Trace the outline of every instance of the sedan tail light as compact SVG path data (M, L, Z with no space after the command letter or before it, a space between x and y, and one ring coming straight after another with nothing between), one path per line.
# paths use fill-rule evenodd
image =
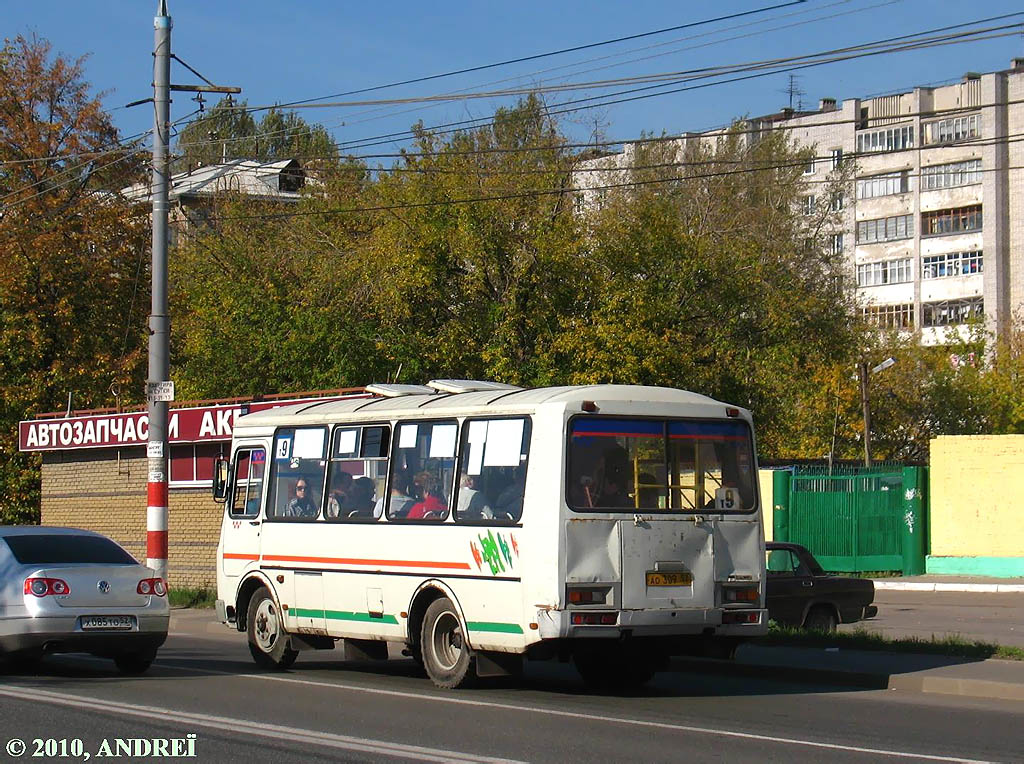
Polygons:
M24 594L29 594L39 597L43 597L51 595L59 596L68 595L71 591L70 586L62 579L39 577L30 577L25 580L24 585Z
M165 583L162 578L150 578L141 580L137 587L137 593L145 595L165 596L167 592Z

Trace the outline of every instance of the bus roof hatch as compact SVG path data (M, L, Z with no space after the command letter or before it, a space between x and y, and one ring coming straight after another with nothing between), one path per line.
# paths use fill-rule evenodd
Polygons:
M427 382L428 387L441 392L454 394L483 391L507 391L522 390L523 388L518 386L490 381L459 379L438 379Z

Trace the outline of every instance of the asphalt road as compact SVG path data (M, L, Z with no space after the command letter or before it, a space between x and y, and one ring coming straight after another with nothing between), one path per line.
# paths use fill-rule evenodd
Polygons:
M195 760L208 762L377 761L583 761L874 762L882 760L1020 762L1024 703L987 701L886 691L867 691L721 674L669 672L660 675L641 693L626 697L589 694L569 665L532 663L520 681L492 681L469 691L436 690L409 659L384 663L342 663L333 652L305 652L289 673L263 673L252 664L242 636L210 622L203 614L177 619L175 630L149 674L135 678L119 677L108 661L63 655L45 660L39 674L7 673L0 684L0 763L26 757L39 745L33 739L81 739L84 751L97 755L106 741L115 751L117 738L183 738L194 733ZM25 741L30 749L20 758L3 753L13 737ZM84 755L38 759L68 761L83 760ZM149 761L150 757L122 756L119 761Z
M862 623L840 626L845 632L859 627L891 637L913 636L928 639L934 636L955 635L971 640L988 642L1024 648L1024 594L1016 593L938 592L921 592L877 589L874 599L879 611L875 618Z

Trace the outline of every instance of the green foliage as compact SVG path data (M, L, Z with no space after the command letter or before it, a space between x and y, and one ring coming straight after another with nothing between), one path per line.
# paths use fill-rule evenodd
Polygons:
M1019 661L1024 660L1024 649L1013 646L975 641L957 635L933 636L928 639L913 637L892 638L869 630L869 627L859 626L851 631L843 631L827 634L779 625L772 621L768 635L754 640L758 644L773 646L827 647L837 647L849 650L859 650L911 654L943 655L974 659L994 658Z
M5 44L0 59L0 192L7 197L0 223L0 407L0 522L37 522L39 507L39 456L17 453L17 421L64 408L70 393L77 408L112 404L111 385L120 386L129 398L142 392L142 308L146 293L135 281L148 238L144 215L103 191L108 183L122 184L134 166L131 154L102 152L116 142L117 132L82 78L82 62L51 56L47 42L18 38ZM97 172L83 173L83 158L95 157Z
M209 609L215 607L216 597L216 591L210 589L193 587L171 587L168 592L168 600L171 607L184 608Z
M310 166L333 166L337 160L337 150L326 129L320 124L309 124L294 112L283 112L277 109L268 109L258 123L246 108L246 102L236 102L228 95L209 110L191 121L179 134L176 148L175 173L234 159L251 159L266 161L297 158Z

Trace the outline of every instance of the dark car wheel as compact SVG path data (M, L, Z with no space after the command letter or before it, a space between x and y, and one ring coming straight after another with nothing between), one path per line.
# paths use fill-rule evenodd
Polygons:
M804 623L804 628L808 630L831 633L836 631L838 621L835 612L831 607L818 605L811 609L806 616Z
M145 652L136 652L122 653L114 656L114 662L117 668L122 674L131 675L137 675L146 672L156 657L156 651L149 651Z

